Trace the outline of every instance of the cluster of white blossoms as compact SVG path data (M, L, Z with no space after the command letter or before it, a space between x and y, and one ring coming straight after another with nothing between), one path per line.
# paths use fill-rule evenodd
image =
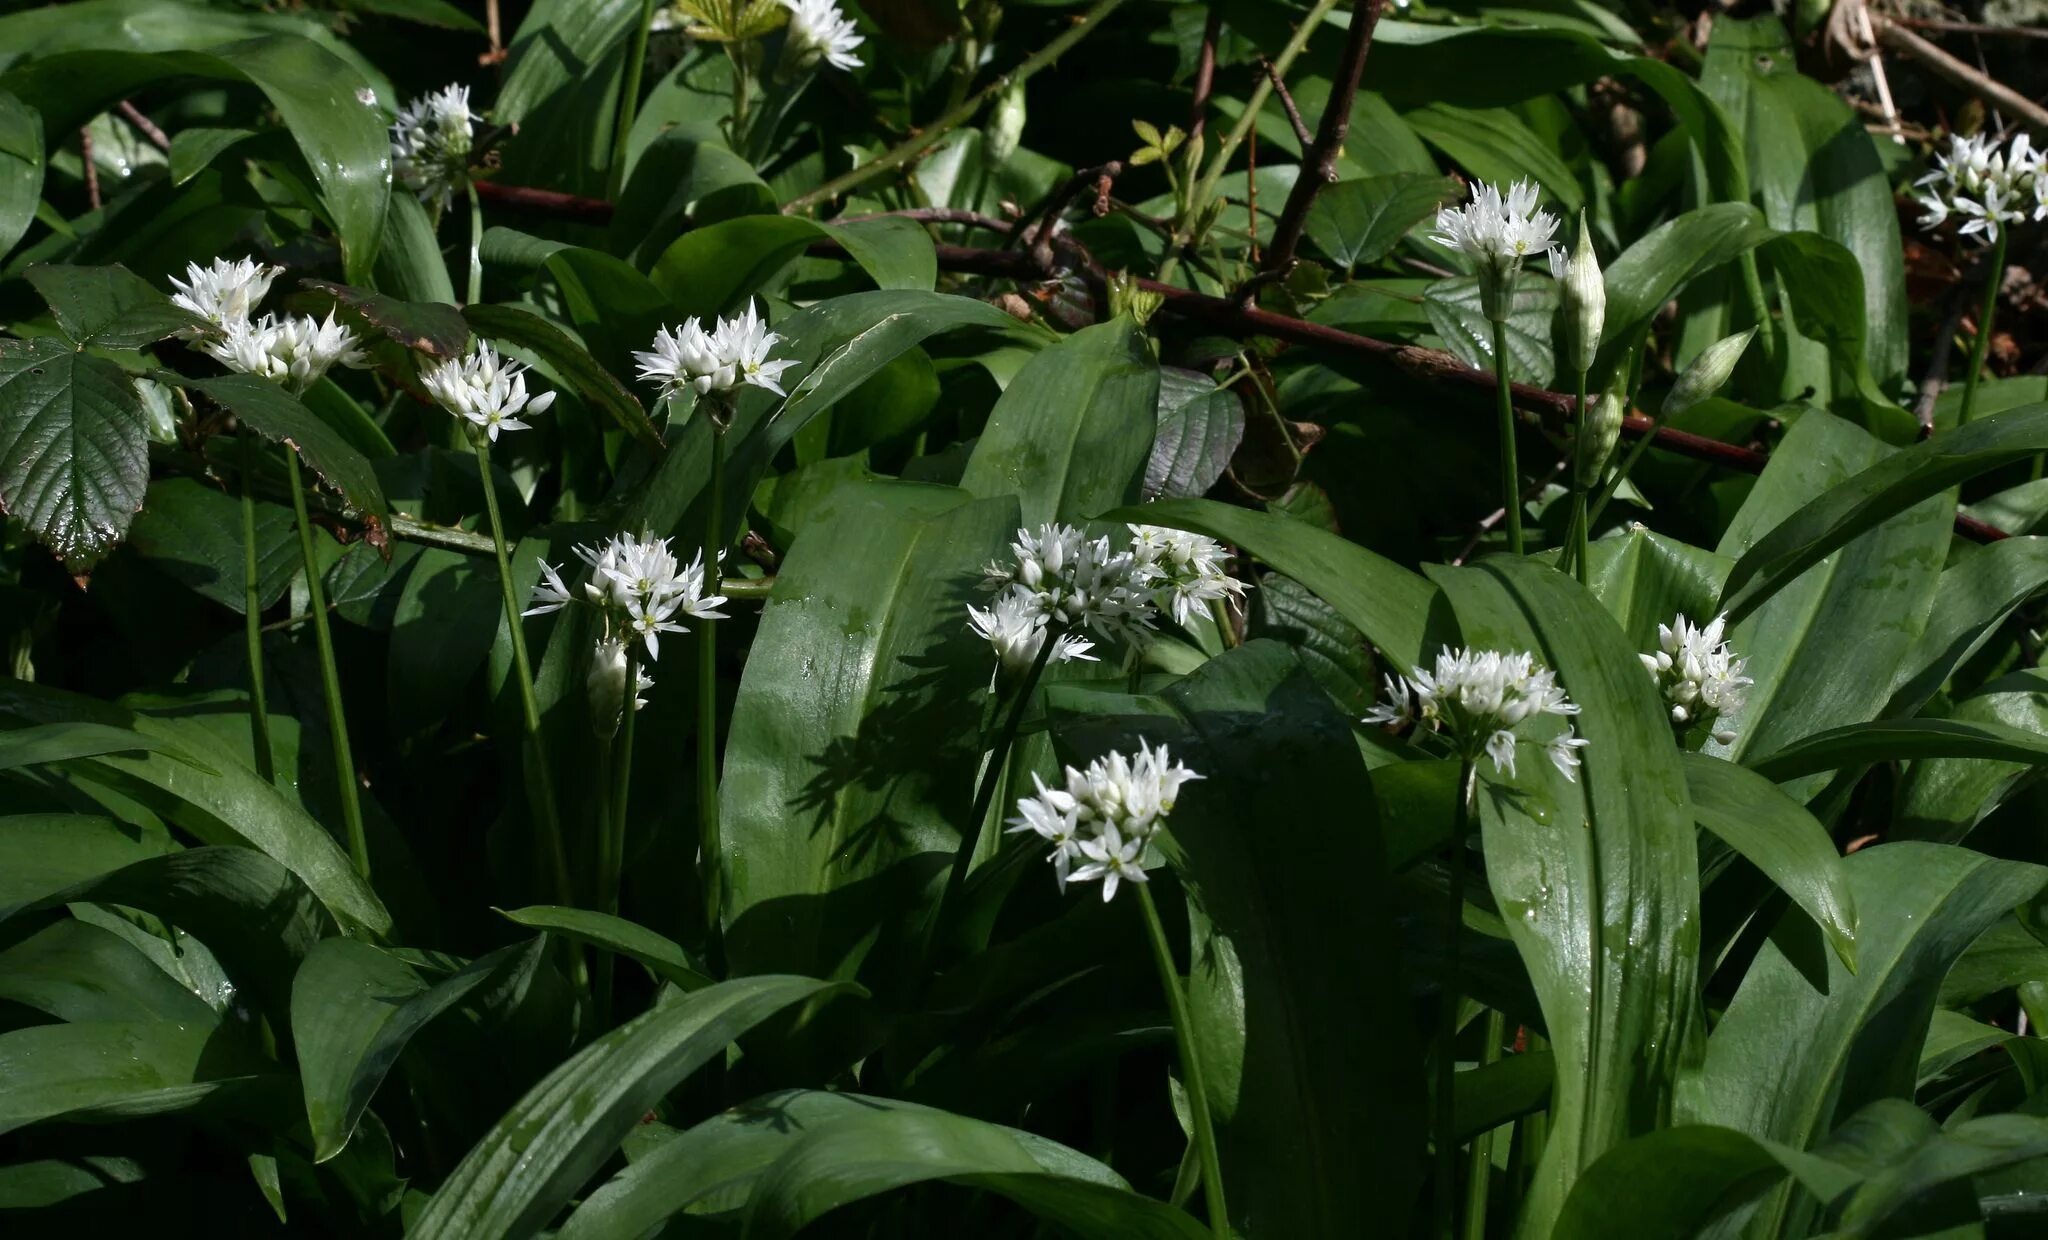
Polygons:
M457 189L466 184L476 116L470 109L468 87L452 85L412 100L398 115L391 127L391 158L394 177L424 203L445 209Z
M2048 170L2044 170L2044 153L2034 149L2028 134L2014 136L2008 148L1989 135L1950 135L1948 149L1937 157L1937 169L1915 183L1923 191L1915 196L1924 213L1919 222L1923 228L1938 228L1953 214L1966 218L1959 231L1987 242L1996 241L2004 225L2048 218Z
M632 655L631 644L641 642L649 660L657 658L660 633L688 631L675 618L680 615L702 620L728 618L718 609L727 598L707 592L707 576L701 552L688 566L681 565L668 540L618 534L595 546L577 546L574 551L592 570L579 598L565 583L558 569L541 559L542 578L530 595L526 616L552 613L579 601L597 610L602 626L594 648L586 684L593 717L604 736L614 732L630 693L632 710L646 705L643 695L655 682Z
M1132 553L1139 563L1155 568L1160 575L1154 582L1155 599L1163 609L1170 611L1177 623L1184 624L1206 604L1214 600L1241 599L1246 586L1225 572L1226 549L1215 540L1199 534L1167 527L1132 524Z
M1724 638L1727 617L1719 616L1702 628L1680 613L1671 625L1658 625L1659 649L1639 656L1669 704L1673 724L1708 726L1714 739L1726 745L1736 736L1732 728L1715 726L1720 720L1740 713L1753 680L1745 675L1746 659L1736 656Z
M526 366L501 357L490 344L479 342L468 356L444 360L422 376L422 383L433 398L450 412L472 424L476 431L495 443L501 430L529 429L530 424L519 419L520 413L539 414L550 408L557 394L553 390L529 395L525 380Z
M1145 883L1143 855L1172 810L1182 784L1202 777L1169 757L1166 745L1152 747L1141 743L1135 758L1115 751L1080 770L1065 767L1063 788L1050 788L1034 774L1038 794L1019 799L1009 833L1034 832L1053 846L1049 859L1062 892L1068 882L1102 880L1104 902L1113 898L1121 882Z
M195 330L201 350L230 369L279 383L302 394L336 364L358 368L369 363L354 333L336 323L331 310L324 320L299 315L251 317L283 269L246 260L215 259L207 269L189 262L184 281L172 277L173 304L207 321L207 327Z
M1468 205L1442 209L1438 212L1433 240L1471 256L1480 286L1482 308L1490 321L1505 321L1514 280L1526 258L1549 250L1560 222L1554 214L1538 210L1538 188L1530 181L1516 181L1505 194L1490 184L1474 182Z
M848 71L861 67L863 62L852 52L865 41L857 32L854 24L832 0L780 0L789 13L787 31L788 46L799 64L809 64L821 59L839 69Z
M1442 648L1431 671L1417 669L1411 677L1386 676L1384 701L1364 717L1365 723L1387 725L1413 721L1444 734L1464 760L1475 761L1483 754L1492 761L1497 772L1515 773L1518 724L1541 715L1574 716L1579 709L1557 684L1554 674L1525 652L1510 653ZM1575 782L1579 759L1576 751L1587 743L1568 723L1560 734L1540 743L1561 774Z
M708 332L698 318L692 318L676 329L660 328L649 351L633 353L640 366L638 378L659 384L659 399L667 400L689 388L697 393L726 392L740 385L756 386L779 396L786 395L778 383L782 372L797 363L790 359L770 361L767 356L782 337L768 329L751 301L743 315L719 319Z

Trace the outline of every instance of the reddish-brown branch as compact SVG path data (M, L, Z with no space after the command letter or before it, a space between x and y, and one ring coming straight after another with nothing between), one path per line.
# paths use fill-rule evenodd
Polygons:
M1190 141L1201 136L1206 125L1206 116L1213 87L1217 44L1220 36L1221 12L1213 3L1209 9L1192 84L1193 94L1188 132Z
M1359 0L1353 7L1347 41L1313 142L1305 145L1300 169L1279 220L1264 264L1266 269L1284 272L1292 266L1308 212L1319 189L1337 179L1336 158L1347 136L1351 109L1384 0Z
M118 103L117 108L121 115L125 118L154 145L164 152L169 152L171 145L168 135L148 117L127 100L123 100Z
M1280 102L1305 157L1310 150L1314 139L1297 105L1279 73L1269 60L1261 58L1260 65Z
M1490 394L1498 387L1493 371L1474 369L1446 351L1384 341L1141 278L1135 284L1162 297L1162 311L1238 337L1263 336L1293 344L1378 361L1430 381L1457 385ZM1640 413L1629 413L1621 431L1632 439L1651 434L1658 449L1746 473L1760 473L1769 459L1764 452L1660 425ZM950 272L1027 281L1043 280L1051 273L1029 252L938 244L934 246L938 267ZM559 193L480 182L496 201L600 223L610 218L611 203ZM1572 411L1573 396L1519 383L1511 385L1513 404L1552 427L1561 429ZM1957 533L1981 543L2007 538L2005 532L1977 519L1959 515L1954 522ZM845 258L845 251L834 242L819 241L808 248L815 256Z
M538 188L503 184L489 180L480 180L475 183L479 197L487 204L533 214L564 218L595 224L608 224L614 212L614 205L607 201Z

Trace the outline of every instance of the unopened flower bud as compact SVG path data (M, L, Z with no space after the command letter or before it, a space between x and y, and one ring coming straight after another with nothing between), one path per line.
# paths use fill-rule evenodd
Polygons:
M1110 307L1112 316L1127 315L1142 328L1164 303L1162 294L1143 289L1128 271L1118 271L1110 274L1108 285Z
M1019 81L1014 83L997 98L990 121L984 132L985 153L990 165L999 165L1007 161L1019 146L1027 118L1024 82Z
M601 638L593 649L586 685L594 732L599 736L608 738L616 733L624 712L631 669L627 643L619 638Z
M1752 328L1718 341L1701 351L1682 373L1664 400L1660 416L1669 419L1715 394L1728 380L1756 330Z
M1603 394L1586 409L1584 432L1576 446L1576 462L1577 478L1581 487L1591 488L1599 479L1616 446L1625 415L1624 403L1619 394L1611 391Z
M1585 217L1581 212L1576 246L1568 256L1562 247L1554 246L1548 251L1552 273L1558 283L1562 328L1561 340L1564 359L1569 370L1582 374L1591 368L1601 340L1606 304L1604 280L1591 240Z

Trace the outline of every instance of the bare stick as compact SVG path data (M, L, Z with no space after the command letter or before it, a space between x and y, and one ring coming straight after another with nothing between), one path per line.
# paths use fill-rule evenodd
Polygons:
M80 132L81 156L85 183L89 205L95 211L103 206L98 174L94 158L94 146L89 127L81 127Z
M1268 78L1274 91L1278 95L1286 115L1302 149L1305 160L1311 148L1313 138L1296 103L1287 89L1283 80L1271 62L1261 57L1260 62L1261 68Z
M1995 107L2003 109L2037 129L2048 129L2048 109L1992 78L1894 21L1880 14L1871 16L1878 42L1886 48L1919 61L1933 73Z
M1320 187L1337 180L1336 159L1347 135L1352 105L1384 0L1360 0L1352 9L1350 31L1315 138L1304 151L1301 169L1285 205L1265 261L1265 268L1282 271L1291 267L1308 212Z
M163 151L168 152L171 148L171 141L164 131L126 99L118 103L117 108L121 115L153 144Z
M1216 57L1216 49L1221 27L1221 12L1212 5L1209 10L1192 84L1193 94L1189 124L1187 128L1190 141L1200 137L1205 128L1207 111L1213 87Z

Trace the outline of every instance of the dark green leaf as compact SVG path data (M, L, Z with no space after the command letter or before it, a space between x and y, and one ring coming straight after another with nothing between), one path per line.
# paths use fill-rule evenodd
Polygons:
M164 751L174 748L161 740L122 728L87 722L66 722L0 731L0 770L121 752Z
M480 335L507 342L534 353L570 382L587 403L602 409L651 451L663 451L663 441L636 396L566 332L529 311L513 306L479 304L466 307L461 314Z
M633 922L612 915L572 908L542 905L507 911L503 915L521 925L557 934L568 940L616 952L640 963L656 975L687 991L702 989L712 982L682 947L671 940Z
M9 93L0 90L0 257L5 257L24 234L35 217L41 198L45 161L42 128L38 114Z
M235 1031L215 1024L151 1021L78 1023L38 1026L0 1034L0 1134L48 1119L103 1120L137 1117L189 1109L221 1090L255 1079L256 1064L234 1050Z
M78 920L65 917L0 954L0 999L34 1009L66 1022L115 1021L170 1021L202 1027L215 1023L214 1011L119 935Z
M203 171L229 149L257 135L254 130L235 128L200 128L183 129L173 136L168 156L173 184L183 185Z
M1545 278L1525 274L1515 286L1506 327L1511 377L1516 381L1547 387L1555 378L1552 329L1558 303L1555 283ZM1481 309L1478 280L1472 276L1437 281L1426 288L1424 306L1431 324L1451 351L1472 368L1494 371L1492 325Z
M686 315L707 316L737 312L751 295L816 240L837 240L883 289L932 290L937 265L928 234L910 220L882 219L843 226L827 225L796 216L750 214L687 231L666 249L650 271L650 280Z
M1607 301L1602 350L1592 372L1595 384L1604 384L1625 352L1634 347L1639 333L1647 328L1653 316L1687 283L1755 247L1773 235L1756 208L1746 203L1716 202L1668 220L1642 237L1613 259L1603 272Z
M240 615L247 608L241 504L238 499L190 478L168 478L152 482L130 532L129 544L134 551L173 579ZM302 564L293 511L285 506L267 502L255 503L258 607L267 609L279 599Z
M107 818L69 814L0 816L0 908L36 903L79 882L167 852L176 847L162 831L151 832Z
M1615 1148L1588 1169L1573 1190L1558 1220L1557 1234L1596 1240L1637 1240L1649 1236L1690 1236L1711 1234L1712 1226L1793 1173L1811 1189L1831 1199L1857 1182L1854 1173L1818 1157L1749 1136L1729 1128L1707 1125L1680 1125L1634 1139Z
M197 317L173 305L167 296L120 265L95 267L33 263L22 273L49 305L60 327L75 345L132 350L202 324Z
M1589 584L1597 598L1620 625L1634 648L1646 652L1654 650L1660 625L1670 625L1679 614L1703 625L1716 613L1714 605L1732 560L1636 525L1620 536L1599 539L1588 546Z
M2013 537L1969 553L1943 571L1931 613L1915 647L1900 668L1899 681L1884 712L1888 717L1914 713L1939 691L1953 673L2022 603L2048 587L2048 538Z
M388 511L384 495L372 464L352 445L277 384L247 374L230 374L208 379L191 379L160 371L154 377L164 382L202 392L235 415L245 426L269 440L291 446L319 477L342 494L354 507L368 514L381 515Z
M1802 806L1761 775L1731 763L1701 754L1687 753L1683 759L1689 795L1696 821L1756 866L1823 928L1834 951L1851 971L1855 970L1857 913L1843 864L1825 828Z
M402 346L441 360L467 354L470 332L463 313L450 304L405 301L377 292L319 280L304 280L306 286L330 294L338 303L355 311L374 328Z
M1376 263L1385 257L1413 227L1433 216L1438 207L1457 198L1462 190L1448 178L1410 173L1397 174L1340 182L1318 192L1306 221L1306 233L1341 269Z
M1915 718L1851 725L1811 735L1747 764L1760 775L1781 781L1812 773L1874 763L1933 758L1965 758L2027 763L2033 765L2048 764L2048 737L1994 722Z
M1157 426L1141 489L1142 499L1195 498L1205 494L1223 475L1244 434L1245 418L1242 400L1235 392L1219 388L1205 375L1175 367L1161 367Z
M124 535L134 514L142 505L147 477L147 422L131 380L111 361L72 350L56 339L41 338L27 341L0 340L0 506L66 562L81 566L108 552Z
M1898 795L1898 834L1903 838L1949 843L1961 842L1977 824L2028 782L2039 768L2031 761L2005 762L1974 758L1930 758L1909 765ZM1955 706L1948 718L1955 723L2000 725L2048 738L2048 677L2029 669L1998 680Z

